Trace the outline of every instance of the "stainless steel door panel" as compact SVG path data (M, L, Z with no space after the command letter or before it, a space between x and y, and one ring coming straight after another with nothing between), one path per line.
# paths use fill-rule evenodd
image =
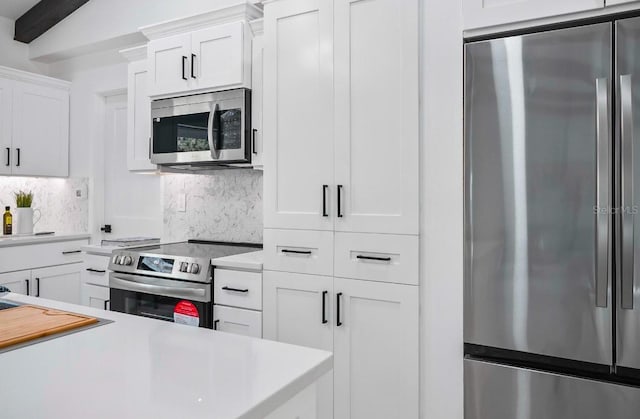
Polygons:
M609 180L611 169L611 138L612 24L607 23L468 44L465 50L465 342L601 364L612 363L611 259L612 255Z
M616 45L618 113L616 135L620 151L617 157L620 166L618 186L619 205L622 210L617 217L617 224L620 228L618 251L617 290L617 365L640 369L640 287L639 274L640 264L635 259L640 253L640 218L637 214L640 194L640 147L638 140L640 128L640 18L620 20L616 24Z
M640 411L640 389L631 387L565 376L470 360L465 360L465 419L637 419Z

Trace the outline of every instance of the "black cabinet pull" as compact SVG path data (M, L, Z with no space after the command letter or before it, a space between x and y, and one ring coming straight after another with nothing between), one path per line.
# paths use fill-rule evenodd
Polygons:
M221 288L223 289L221 290L236 292L243 293L247 293L250 291L247 289L239 289L225 286Z
M8 146L6 149L7 154L6 155L6 166L8 167L10 166L11 154L11 150Z
M215 320L213 324L213 330L217 330L217 326L219 322L219 320Z
M36 278L36 295L34 296L39 297L40 297L40 278Z
M62 254L65 255L81 253L83 251L79 250L74 250L72 251L63 251Z
M341 298L343 294L341 293L337 293L336 296L336 310L337 318L336 325L337 327L342 326L341 317Z
M322 294L322 324L324 324L328 323L328 321L326 317L326 298L328 294L328 291L323 291Z
M25 279L26 285L26 295L30 295L30 281L29 279Z
M327 191L329 186L327 185L323 185L323 189L322 194L323 192L322 216L324 217L328 217L327 204Z
M311 255L313 253L310 251L302 251L296 250L282 249L281 251L282 253L293 254Z
M187 75L186 77L186 72L187 56L182 56L182 79L184 80L188 80Z
M359 259L367 260L382 261L391 261L391 257L376 257L360 255L357 255L356 258Z
M106 273L106 271L104 270L100 270L92 268L86 268L86 271L90 272L99 273Z
M337 217L341 218L343 217L342 210L342 205L341 198L343 185L338 185L337 188Z
M252 131L252 150L253 154L258 154L256 148L256 134L258 130L254 128Z
M196 79L195 70L195 64L196 54L191 53L191 77L194 79Z
M21 163L21 150L20 148L16 148L17 154L17 158L16 167L19 167Z
M110 301L111 300L105 300L104 303L104 310L107 311L108 311L108 305Z

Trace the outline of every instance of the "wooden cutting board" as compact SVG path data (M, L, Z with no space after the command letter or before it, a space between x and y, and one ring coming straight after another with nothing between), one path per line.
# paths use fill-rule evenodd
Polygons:
M2 310L0 310L0 349L17 344L86 326L92 324L97 323L98 319L73 313L28 305L24 305L18 307Z

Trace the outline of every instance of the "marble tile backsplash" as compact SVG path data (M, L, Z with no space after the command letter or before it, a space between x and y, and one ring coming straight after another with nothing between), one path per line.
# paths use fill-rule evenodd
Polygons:
M196 238L222 241L262 243L263 231L263 179L261 171L249 170L219 170L201 174L178 174L164 175L162 180L164 201L163 241L178 241Z
M32 208L41 210L42 217L35 227L33 231L53 231L57 233L84 233L88 231L89 206L87 197L88 183L88 178L36 178L22 177L0 176L0 202L2 213L5 206L10 206L12 211L16 208L14 193L20 190L33 192L34 196ZM81 190L84 195L80 198L76 197L76 190Z

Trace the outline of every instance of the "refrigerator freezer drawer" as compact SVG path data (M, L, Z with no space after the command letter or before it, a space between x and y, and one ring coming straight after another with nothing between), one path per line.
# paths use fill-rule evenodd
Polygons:
M640 388L626 386L501 365L466 359L465 364L465 419L633 419L637 418L640 411Z

